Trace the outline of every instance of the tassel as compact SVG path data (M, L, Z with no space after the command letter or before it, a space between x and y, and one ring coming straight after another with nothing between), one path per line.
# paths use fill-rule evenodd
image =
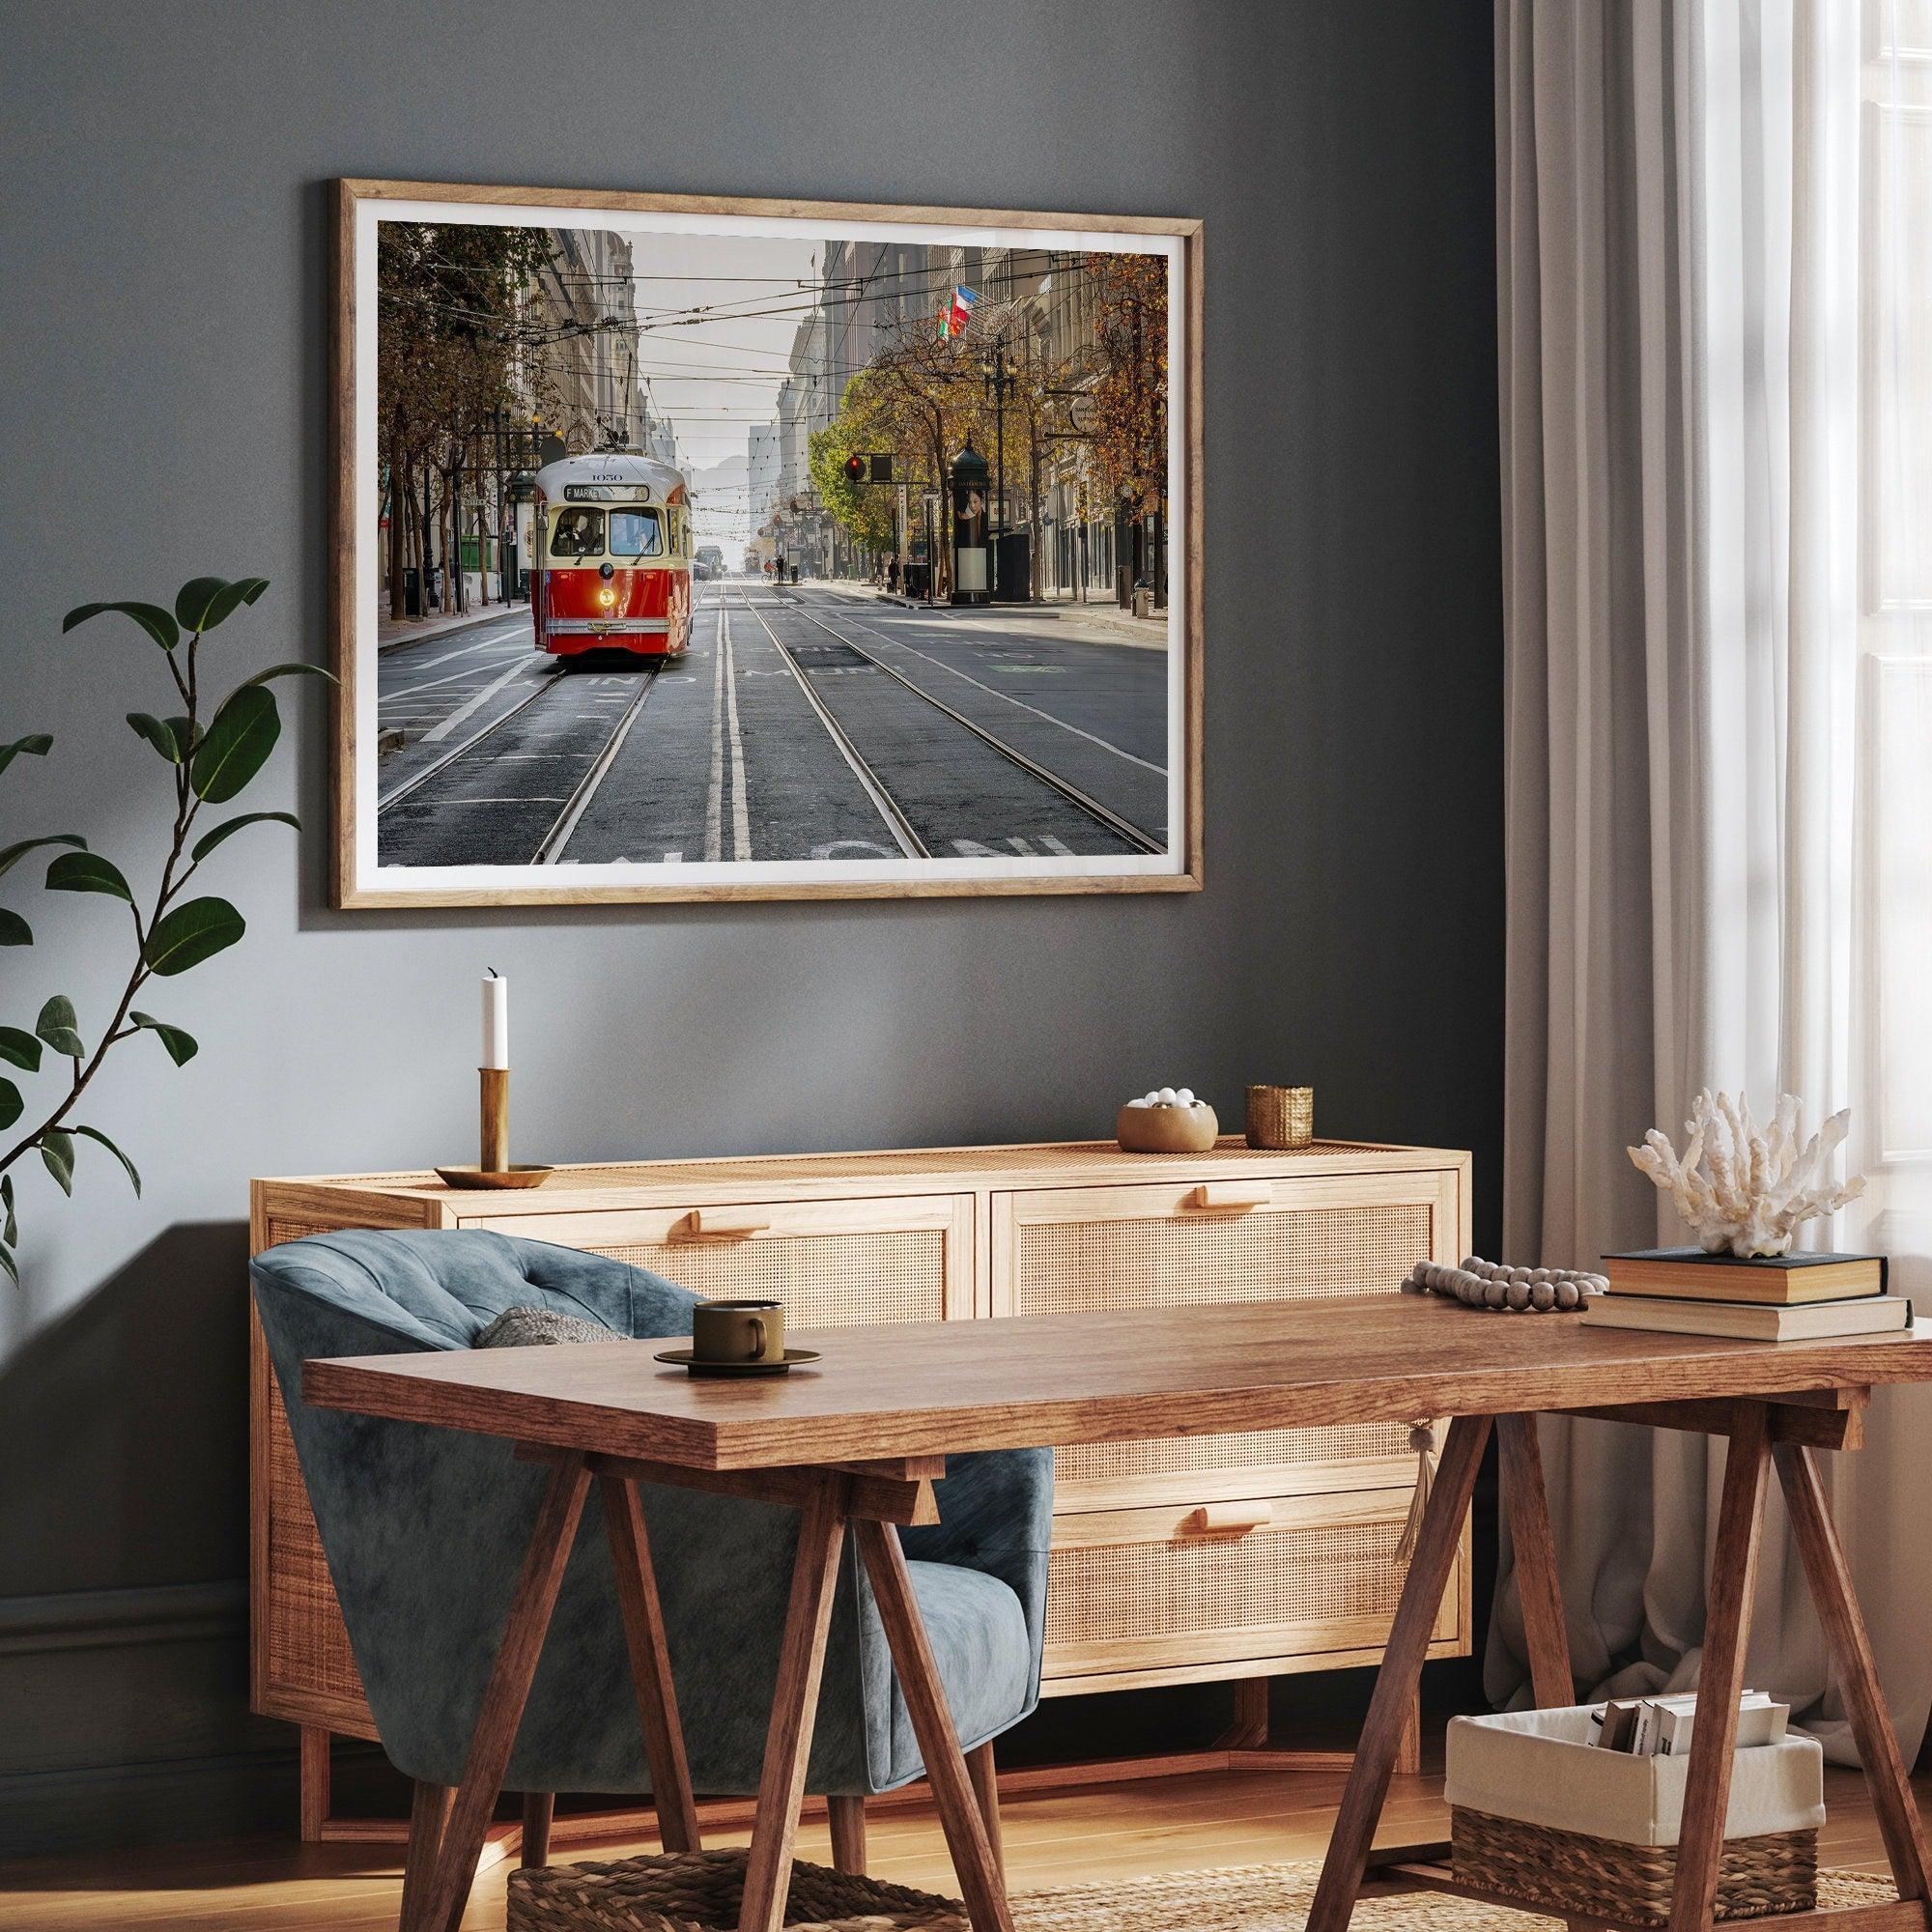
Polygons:
M1414 1553L1438 1460L1440 1447L1436 1426L1433 1420L1421 1420L1409 1426L1408 1446L1417 1454L1417 1473L1410 1508L1396 1548L1397 1561L1407 1562Z

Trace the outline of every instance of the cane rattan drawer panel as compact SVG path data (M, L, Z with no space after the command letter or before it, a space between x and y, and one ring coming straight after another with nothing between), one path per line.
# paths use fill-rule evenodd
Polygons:
M1124 1307L1341 1295L1398 1286L1416 1259L1459 1259L1460 1213L1453 1175L1426 1174L1347 1178L1255 1177L1235 1184L1237 1206L1202 1206L1199 1188L1172 1183L1018 1192L995 1197L993 1306L999 1314L1094 1312ZM1179 1500L1406 1483L1414 1470L1403 1424L1374 1424L1305 1431L1273 1431L1188 1440L1085 1445L1062 1450L1057 1461L1057 1508L1104 1508L1119 1501Z
M1089 1513L1058 1519L1050 1562L1044 1678L1062 1695L1095 1675L1152 1675L1179 1665L1251 1663L1265 1670L1288 1660L1375 1653L1386 1639L1406 1567L1395 1555L1411 1492L1399 1490L1266 1498L1222 1508L1247 1520L1216 1530L1197 1528L1195 1514L1166 1507ZM1453 1647L1460 1634L1460 1588L1446 1596L1435 1641Z
M600 1252L661 1275L704 1296L766 1295L783 1301L789 1327L958 1319L973 1316L973 1198L967 1195L867 1199L856 1201L735 1204L727 1208L681 1208L564 1215L493 1216L487 1224L497 1231Z

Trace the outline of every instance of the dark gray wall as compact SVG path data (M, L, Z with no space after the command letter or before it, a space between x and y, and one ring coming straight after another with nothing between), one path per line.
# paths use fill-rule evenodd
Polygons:
M157 768L120 714L165 706L157 656L129 627L59 636L60 613L84 596L166 596L189 574L267 574L273 589L219 644L237 666L325 650L326 186L338 174L1198 214L1208 221L1208 881L1201 896L465 915L338 915L325 902L326 715L314 690L258 803L298 806L308 829L236 841L218 869L251 923L246 945L153 997L206 1044L182 1072L143 1040L122 1048L88 1108L145 1168L142 1200L90 1149L71 1207L38 1171L23 1178L26 1284L0 1311L0 1844L165 1829L191 1796L205 1827L247 1820L285 1791L286 1734L242 1720L244 1185L250 1175L423 1163L469 1142L476 976L493 963L518 981L519 1124L525 1148L570 1159L1101 1133L1121 1093L1183 1078L1236 1116L1246 1078L1312 1080L1324 1129L1472 1147L1490 1226L1500 1116L1500 684L1490 27L1488 0L1259 0L1254 4L717 0L697 8L583 0L548 12L509 1L60 6L7 6L8 112L0 138L0 332L7 435L1 736L49 728L57 751L0 779L0 838L71 827L135 871L156 853ZM0 954L0 1016L17 1023L58 989L99 1022L128 941L108 900L44 899L34 952Z

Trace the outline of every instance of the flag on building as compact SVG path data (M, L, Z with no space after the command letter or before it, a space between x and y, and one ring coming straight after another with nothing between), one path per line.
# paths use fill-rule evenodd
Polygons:
M977 298L976 292L962 286L954 286L949 309L942 316L943 335L948 338L963 334Z

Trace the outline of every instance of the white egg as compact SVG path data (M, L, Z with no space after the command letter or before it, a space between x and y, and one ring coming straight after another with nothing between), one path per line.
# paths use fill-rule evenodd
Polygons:
M1145 1097L1134 1097L1125 1104L1129 1109L1146 1109L1150 1103Z
M1157 1101L1163 1105L1174 1105L1178 1100L1177 1091L1170 1087L1162 1087L1156 1094Z
M1197 1103L1191 1089L1182 1088L1176 1091L1175 1098L1179 1105L1192 1106Z
M1158 1092L1151 1089L1144 1098L1145 1105L1152 1106L1158 1103Z

